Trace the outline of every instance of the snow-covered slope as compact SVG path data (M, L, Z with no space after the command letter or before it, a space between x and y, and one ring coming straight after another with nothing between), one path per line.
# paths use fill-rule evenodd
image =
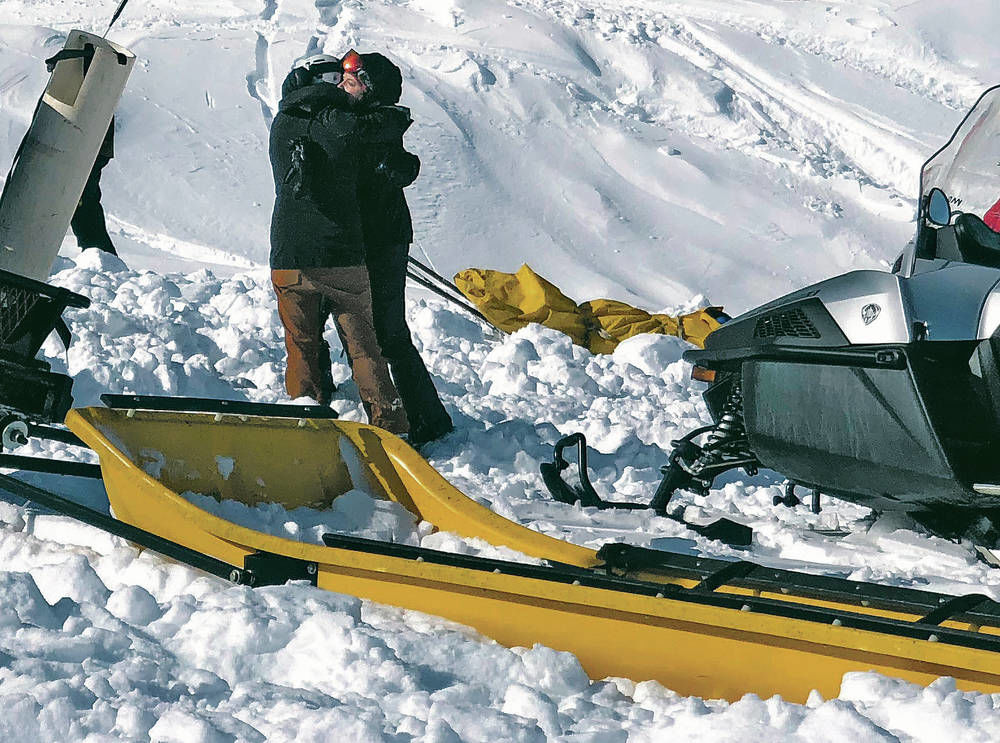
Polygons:
M472 266L514 270L523 261L566 285L580 300L606 295L659 309L703 294L738 311L806 281L892 259L910 235L918 168L990 79L997 51L965 29L1000 22L1000 10L984 0L945 12L936 3L828 2L662 2L641 4L473 0L307 2L303 0L238 0L217 4L155 0L130 5L112 35L140 55L118 120L118 153L104 180L108 206L127 248L144 255L154 251L230 265L266 262L271 189L264 144L280 81L294 58L310 50L383 49L405 71L404 101L415 113L407 144L423 159L423 176L410 193L420 250L445 274ZM109 4L3 0L0 17L0 153L13 151L46 78L41 59L60 45L59 32L74 26L104 29Z
M280 399L283 350L265 267L272 188L266 154L267 127L281 80L293 59L308 51L383 50L404 69L404 97L415 116L406 144L424 161L421 178L408 192L417 232L416 252L446 274L472 266L512 270L525 261L580 300L605 295L657 310L711 300L736 313L805 282L891 260L911 235L918 169L989 83L999 54L985 30L1000 23L1000 8L985 0L962 3L666 0L633 4L531 0L316 0L132 0L112 36L140 56L118 115L117 155L102 181L113 236L127 264L66 245L52 281L92 297L93 306L68 318L77 339L67 355L54 339L43 349L55 366L74 375L77 402L92 405L104 391ZM328 740L452 741L855 740L1000 739L1000 698L956 692L947 680L924 690L868 673L846 677L839 699L798 705L749 697L735 704L688 699L643 680L588 681L573 658L543 649L509 651L439 620L292 586L253 592L203 577L71 523L0 502L0 737L11 740ZM466 493L532 528L590 546L612 540L723 556L734 552L645 513L600 513L553 503L544 497L537 467L559 435L582 429L596 450L590 465L599 491L648 498L672 439L707 417L675 338L639 336L609 356L593 356L537 326L501 340L441 303L414 292L409 309L414 333L458 430L427 450L432 463ZM830 502L820 515L770 506L781 481L766 473L750 482L731 474L705 501L679 495L693 510L732 514L756 529L750 560L954 593L981 591L1000 599L1000 577L977 564L967 548L882 524L864 533L865 508ZM46 79L43 63L73 26L103 31L116 2L5 0L0 4L0 166L10 160ZM107 507L100 487L70 479L22 475L96 507ZM348 419L362 416L346 362L336 361L337 411ZM835 540L816 528L853 527L858 534ZM59 445L44 452L78 456Z

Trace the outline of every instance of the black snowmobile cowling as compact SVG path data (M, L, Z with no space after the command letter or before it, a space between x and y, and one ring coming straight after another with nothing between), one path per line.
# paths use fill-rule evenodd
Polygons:
M663 479L649 506L665 515L672 494L679 488L706 495L718 474L739 467L751 475L766 467L787 476L786 495L775 502L794 506L796 485L812 489L814 511L823 492L878 509L908 511L940 533L956 535L984 514L1000 532L1000 320L1000 86L987 89L946 144L925 163L921 171L917 234L890 271L858 270L813 284L738 316L709 335L703 350L689 350L683 357L695 366L693 377L711 383L703 395L714 422L675 441ZM566 465L557 454L554 462L542 466L550 490L559 501L586 501L587 487L573 489L560 480ZM618 507L595 496L590 499L602 507Z

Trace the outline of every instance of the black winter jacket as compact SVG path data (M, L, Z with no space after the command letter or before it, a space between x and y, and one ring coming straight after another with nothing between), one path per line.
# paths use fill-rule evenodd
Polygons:
M364 264L364 237L358 191L363 143L377 145L399 141L410 119L378 110L362 109L343 91L328 83L317 83L291 92L283 98L271 128L269 151L275 183L276 197L271 226L271 268L278 269L350 266ZM300 173L294 166L293 152L297 143L305 143L305 166Z
M364 239L370 262L378 259L378 249L390 246L407 245L413 241L412 220L402 188L412 183L418 175L420 163L419 158L403 149L402 132L397 140L389 142L369 142L361 146L358 190ZM391 117L403 125L403 132L412 123L408 109L398 106L380 106L372 110L374 115Z

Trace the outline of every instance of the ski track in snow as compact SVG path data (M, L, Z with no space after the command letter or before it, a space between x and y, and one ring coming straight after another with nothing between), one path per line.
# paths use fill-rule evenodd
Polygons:
M56 369L74 375L77 404L97 404L101 392L219 396L269 402L282 399L283 340L265 267L272 188L265 141L283 75L306 52L386 49L404 70L404 99L416 119L405 141L423 160L421 180L408 193L418 239L413 251L446 275L473 265L512 271L524 260L579 300L608 296L661 310L718 302L737 312L812 280L892 259L910 236L918 170L988 83L1000 53L974 32L1000 21L1000 10L980 1L966 11L925 2L765 2L705 0L630 3L492 0L150 0L129 5L111 36L141 56L119 111L117 155L102 181L112 231L133 271L111 257L64 247L53 282L92 297L92 307L67 314L76 341L67 353L51 338L42 350ZM797 705L749 696L734 704L686 698L642 679L589 681L573 657L543 648L507 650L449 622L294 585L253 591L210 579L76 523L0 501L0 738L15 740L121 739L168 741L328 740L332 729L346 740L638 742L660 740L1000 740L1000 695L962 694L946 679L924 689L873 674L845 675L839 699ZM546 495L537 469L561 434L586 433L595 488L612 499L649 499L673 439L708 419L677 339L643 335L596 357L537 325L500 340L434 299L409 304L411 327L458 430L426 450L432 464L456 486L502 515L549 535L593 547L612 540L955 594L981 592L1000 600L1000 574L976 562L970 548L879 521L869 530L867 509L827 498L822 513L772 507L780 476L727 474L707 498L674 497L689 518L729 516L754 527L755 544L744 552L701 538L673 521L636 512L608 513L554 503ZM73 26L104 30L112 8L67 0L5 0L0 7L0 153L10 160L45 81L43 61ZM338 413L347 420L364 418L336 335L331 330ZM108 509L101 486L68 478L22 476L94 507ZM442 549L480 553L486 548L445 534L410 536ZM71 446L33 442L15 453L87 459ZM347 511L329 517L346 528L376 528ZM816 530L850 528L842 540ZM319 514L304 531L330 526ZM274 530L294 529L272 512Z

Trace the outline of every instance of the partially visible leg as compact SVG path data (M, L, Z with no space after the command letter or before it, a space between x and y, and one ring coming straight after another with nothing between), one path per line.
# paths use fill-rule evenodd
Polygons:
M322 300L320 308L320 319L319 324L321 345L318 355L319 372L321 377L321 400L326 405L332 398L337 388L333 380L331 354L329 345L323 335L327 319L330 315L330 309L326 306L326 302Z
M370 288L367 270L362 265L332 269L307 269L308 278L323 294L328 308L333 316L351 362L353 376L370 422L393 433L400 434L408 432L409 428L404 408L390 376L388 366L380 351L372 321Z
M285 386L288 393L292 398L308 396L324 404L328 403L329 399L323 399L322 378L319 362L322 339L322 322L326 320L320 316L321 295L303 284L301 272L296 270L271 270L272 283L277 297L278 311L284 328L287 363Z
M412 340L405 316L405 288L408 246L400 245L384 249L368 258L372 293L373 316L376 334L383 354L389 362L393 377L405 407L410 424L412 440L418 443L438 438L452 429L452 422L440 400L430 375Z
M81 249L96 248L115 255L117 254L107 230L105 216L101 203L100 177L103 169L111 160L103 156L98 156L89 176L77 207L71 220L71 227Z

